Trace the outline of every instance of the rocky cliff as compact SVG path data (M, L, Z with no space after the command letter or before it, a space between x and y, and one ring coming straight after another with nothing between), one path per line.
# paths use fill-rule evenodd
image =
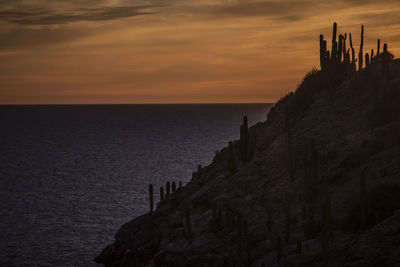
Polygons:
M154 212L143 215L122 226L115 236L115 242L107 246L94 261L109 266L400 266L400 211L400 179L400 60L394 60L388 49L368 58L368 65L356 71L348 50L340 50L343 57L339 59L339 45L333 43L331 52L322 49L327 45L321 42L321 70L314 70L308 73L295 91L283 97L270 111L265 121L248 128L245 120L241 128L241 138L217 153L211 164L198 170L189 183L166 196L157 206ZM339 42L347 42L343 36Z

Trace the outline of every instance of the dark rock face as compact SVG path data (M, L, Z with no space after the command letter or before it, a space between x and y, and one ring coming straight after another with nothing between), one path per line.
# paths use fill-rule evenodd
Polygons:
M400 116L391 114L400 110L392 103L400 104L400 60L392 60L388 63L373 59L367 69L346 74L335 87L330 84L327 71L314 71L308 75L296 91L284 97L274 106L265 122L257 124L249 129L250 135L254 132L257 137L256 150L253 159L245 164L238 164L235 173L230 170L230 154L227 147L218 152L211 164L202 168L201 175L193 176L192 181L159 203L152 215L146 214L122 226L115 236L115 242L107 246L94 261L109 266L327 266L400 266L400 214L395 210L400 209ZM190 241L185 233L187 226L185 208L190 209ZM291 148L288 152L288 127L290 127ZM240 145L238 141L232 143L235 150L240 152ZM360 185L360 174L365 174L365 182ZM291 158L290 170L287 163L288 154ZM362 215L366 222L361 224ZM365 190L365 196L360 192Z

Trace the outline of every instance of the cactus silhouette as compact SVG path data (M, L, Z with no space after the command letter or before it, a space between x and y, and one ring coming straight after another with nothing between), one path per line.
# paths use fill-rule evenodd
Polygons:
M164 199L164 188L162 187L160 187L160 201L163 201Z
M176 189L176 184L173 180L172 185L172 193L175 193Z
M366 172L362 171L360 177L360 223L361 229L365 229L364 228L366 224L366 210L367 206L366 191L366 180L365 173Z
M338 23L334 22L333 27L332 43L331 56L331 60L334 61L337 59L337 43L336 39L337 31L337 24Z
M170 194L170 184L169 180L166 184L166 198L169 198Z
M352 55L351 61L351 65L352 71L355 71L356 61L355 56L355 52L352 42L352 37L350 32L349 37L350 46Z
M188 241L190 245L192 242L192 238L193 238L191 229L191 225L190 210L188 206L186 206L185 209L185 221L184 236Z
M291 223L290 208L289 196L286 192L284 199L284 207L285 225L285 241L288 243L290 239L290 225Z
M233 144L233 142L229 142L229 146L228 147L229 151L229 155L228 166L229 169L232 174L236 173L237 169L237 159L235 151Z
M293 144L291 127L290 125L288 111L286 108L284 112L284 117L285 129L287 134L286 138L287 142L287 163L289 174L290 180L293 181L294 179L294 175L293 156Z
M150 214L154 213L153 212L154 205L153 204L153 185L151 184L149 184L149 193L150 209Z
M364 35L364 25L362 25L361 28L361 39L360 44L359 57L358 61L359 65L359 69L360 71L363 67L363 51Z
M281 236L277 236L276 241L276 255L278 262L282 257L282 241L280 237Z
M326 69L327 53L327 44L324 38L323 34L321 34L320 37L320 62L321 70L325 70Z

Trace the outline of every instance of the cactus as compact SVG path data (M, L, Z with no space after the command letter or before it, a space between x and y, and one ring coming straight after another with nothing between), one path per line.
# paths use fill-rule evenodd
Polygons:
M172 193L175 193L176 189L176 184L173 180L172 185Z
M347 34L346 32L343 38L343 43L342 47L343 53L343 59L344 63L346 61L347 51L346 46Z
M166 184L166 198L169 198L170 194L170 184L169 180Z
M377 42L377 52L376 56L378 57L380 54L380 40L378 37Z
M290 206L289 197L288 193L286 193L284 199L284 207L285 225L285 241L288 243L290 239L290 227L291 221L290 210Z
M185 219L186 223L184 231L184 235L185 237L189 242L190 245L192 242L192 238L193 238L191 230L190 210L188 206L187 205L185 208Z
M160 187L160 201L163 201L164 199L164 188L162 187Z
M287 146L288 152L287 150L288 155L287 156L287 160L289 175L291 181L295 180L294 179L294 175L293 156L293 145L291 128L290 126L288 112L286 108L284 112L285 129L287 133Z
M370 61L368 52L367 54L366 52L365 57L366 68L369 67Z
M362 171L360 177L360 223L361 229L365 229L364 228L366 224L366 202L367 204L366 195L366 179L364 171Z
M217 210L215 206L213 206L212 209L212 219L213 223L217 225L218 223L217 214Z
M337 58L337 44L336 40L337 30L337 24L338 23L334 22L333 27L332 42L331 57L332 61L335 61Z
M311 239L311 238L315 237L316 232L315 231L314 210L314 196L316 192L314 179L312 177L309 173L308 165L309 163L307 157L305 158L304 167L304 188L305 192L306 210L306 222L304 231L307 239Z
M154 206L153 203L153 185L151 184L149 184L149 193L150 209L150 215L152 215Z
M316 183L318 178L318 152L315 146L315 139L311 139L311 145L310 149L311 155L312 173L313 184L314 183Z
M249 153L248 157L249 161L253 160L255 156L256 149L257 143L257 136L255 132L253 131L250 138L249 147Z
M178 186L179 189L182 188L182 183L183 182L179 181L179 188Z
M324 37L322 33L320 36L320 62L321 70L324 70L326 67L326 58L327 50L326 52L327 47L327 43L324 39Z
M371 64L375 61L374 58L374 51L375 50L371 49L370 60L370 64Z
M352 71L355 71L355 63L356 65L355 56L355 52L352 42L351 32L349 35L349 39L351 51L352 53L352 57L351 61Z
M332 236L331 221L331 217L330 213L331 211L330 196L328 195L326 200L322 207L322 220L323 228L321 234L322 251L321 253L325 261L326 266L329 266L329 240L330 240Z
M322 214L322 230L327 232L323 234L326 234L329 242L330 239L332 239L332 225L331 206L331 198L329 194L328 194L324 203L323 203L321 212Z
M280 237L281 236L277 236L276 241L276 251L277 261L279 261L282 257L282 241Z
M361 70L363 66L363 50L364 34L364 25L362 25L361 28L361 37L360 46L358 63L359 65L359 70Z
M340 64L342 60L343 48L343 41L344 37L341 33L339 36L339 37L337 57L337 63Z
M203 166L199 165L197 167L197 178L200 178L202 175L202 167Z
M229 153L229 158L228 167L232 174L236 173L237 169L237 159L233 144L233 142L229 142L229 147L228 145Z
M303 253L302 252L302 240L298 240L297 243L297 248L296 252L299 254Z
M267 228L269 232L270 232L272 228L273 222L272 217L272 213L271 208L268 208L268 213Z
M243 123L240 127L240 142L239 140L240 146L240 158L243 163L243 165L247 163L248 162L249 146L249 140L250 138L248 126L248 120L247 116L243 116Z

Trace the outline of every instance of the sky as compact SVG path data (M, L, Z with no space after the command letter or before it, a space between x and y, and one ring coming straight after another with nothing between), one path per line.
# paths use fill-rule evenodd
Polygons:
M0 104L112 104L145 103L255 103L274 102L287 92L295 90L301 79L313 66L319 68L319 34L323 33L330 44L332 22L337 21L339 33L352 32L354 46L358 52L361 23L365 28L364 52L376 47L376 38L380 38L397 58L400 54L400 0L338 0L334 1L312 0L155 0L151 1L115 0L0 0Z

